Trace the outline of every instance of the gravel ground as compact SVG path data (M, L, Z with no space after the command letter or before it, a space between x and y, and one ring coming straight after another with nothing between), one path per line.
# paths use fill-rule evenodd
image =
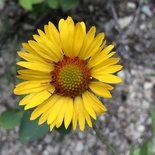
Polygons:
M125 1L113 0L113 3L97 0L84 0L78 7L69 12L65 13L57 11L50 12L44 18L40 17L39 20L32 20L29 13L27 13L16 4L15 1L11 1L4 4L0 3L0 49L0 113L7 109L14 108L19 101L19 97L14 96L12 92L15 85L18 81L16 79L16 69L15 62L19 60L16 54L16 51L21 49L21 42L31 39L32 33L36 32L37 27L43 28L41 27L49 20L56 22L61 17L66 17L70 15L76 20L85 21L89 27L95 25L99 32L104 31L106 35L107 42L115 44L116 48L117 54L121 59L121 64L123 64L124 68L118 75L123 78L123 83L115 86L115 90L112 91L113 97L112 99L102 99L108 110L105 116L98 116L98 120L97 125L107 141L112 144L121 155L128 155L131 145L133 144L137 147L141 145L146 139L152 135L151 120L149 110L150 107L155 107L155 76L152 75L155 73L155 43L155 20L154 16L155 10L155 4L150 0L140 0ZM0 155L82 155L112 155L105 146L101 144L100 140L96 137L95 133L92 129L88 128L83 132L79 130L72 132L71 134L64 137L53 131L41 139L31 143L24 144L20 142L18 135L18 127L7 131L0 127Z

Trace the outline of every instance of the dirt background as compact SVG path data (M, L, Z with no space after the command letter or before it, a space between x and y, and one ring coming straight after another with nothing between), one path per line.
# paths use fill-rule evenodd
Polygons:
M84 0L75 8L65 13L59 9L60 10L52 10L40 15L37 19L33 19L32 14L18 5L17 1L13 0L9 0L4 3L0 1L0 114L7 109L11 109L15 107L19 101L19 97L15 96L12 91L16 83L18 83L16 76L16 67L15 63L19 60L15 51L22 50L21 43L26 41L32 38L32 34L36 33L37 28L43 29L43 25L50 21L56 24L61 17L65 18L69 15L76 21L85 21L89 29L92 25L96 26L98 32L105 32L107 43L113 43L117 52L118 57L121 57L121 63L124 67L122 71L117 74L123 78L123 83L115 86L115 90L112 91L113 97L112 99L102 99L108 110L107 114L103 116L99 116L97 124L101 132L108 141L108 142L112 144L121 155L128 155L131 145L133 144L137 147L141 145L146 139L152 135L151 122L149 107L155 107L155 24L155 0ZM83 132L77 130L64 137L53 131L35 142L24 144L20 142L18 134L18 127L7 131L0 127L0 155L111 155L110 151L104 146L96 136L92 129L87 129Z

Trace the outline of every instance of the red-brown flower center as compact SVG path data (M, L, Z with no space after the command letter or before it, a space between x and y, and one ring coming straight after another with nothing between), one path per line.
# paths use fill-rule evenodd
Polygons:
M88 88L88 85L90 81L91 77L90 69L87 66L85 61L78 58L79 57L72 58L68 57L64 57L63 60L62 60L55 64L55 67L53 71L52 72L52 83L54 84L56 91L56 93L60 95L74 97L80 94L86 89Z

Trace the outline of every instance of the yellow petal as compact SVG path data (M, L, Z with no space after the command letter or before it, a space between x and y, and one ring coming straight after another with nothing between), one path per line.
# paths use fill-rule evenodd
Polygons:
M18 51L20 52L17 52L19 56L27 61L34 62L40 61L39 60L39 59L31 54L30 54L26 52Z
M47 65L37 62L33 62L35 63L31 62L20 61L16 63L18 64L17 65L21 66L25 68L34 70L43 72L47 72L50 73L54 68L52 64L51 65Z
M35 71L27 69L22 69L17 71L18 73L19 74L27 75L31 74L29 75L40 76L46 76L44 77L52 76L48 73L46 73L39 71Z
M58 128L62 125L65 113L67 106L66 108L66 104L63 104L59 113L56 120L56 127Z
M90 46L88 47L85 58L83 59L86 59L93 55L99 50L101 45L103 42L104 37L104 33L101 33L97 35L94 39Z
M74 24L74 21L73 20L69 15L66 20L67 23L69 24L70 23Z
M108 90L109 89L105 88L105 84L104 84L100 82L90 82L89 87L92 91L93 92L98 95L106 98L111 98L112 96Z
M74 34L75 30L74 23L72 22L70 23L68 23L68 38L65 39L68 39L68 51L67 49L65 50L68 54L68 56L73 57L74 57L73 45L74 41Z
M114 52L110 53L110 51L115 47L112 45L110 45L108 46L101 51L102 52L96 53L90 58L90 59L88 63L89 68L91 68L106 60L110 57L116 53Z
M113 65L115 66L110 66L104 69L103 73L108 73L106 74L110 73L114 73L119 71L124 67L120 65Z
M46 36L50 41L51 38L50 37L49 28L48 30L48 25L44 25L44 31Z
M75 130L77 126L77 122L78 122L81 130L84 130L85 126L85 120L86 120L89 126L92 127L92 124L91 119L89 115L84 106L83 101L81 97L82 96L76 96L74 100L74 104L73 117L73 123L72 121L73 125L73 130Z
M49 82L47 83L51 82L51 77L41 76L27 75L19 75L16 77L24 80L33 81L34 81L34 80L40 83L44 83Z
M33 97L27 104L24 109L25 110L35 107L39 105L49 98L51 95L51 93L50 93L46 90L43 91L35 94L37 95L33 96Z
M40 35L41 36L37 35L33 35L33 38L38 42L38 46L37 46L40 51L41 52L46 51L46 56L47 54L50 58L51 59L47 58L52 61L57 62L60 60L62 60L63 56L62 51L59 45L56 44L56 45L52 42L54 41L49 40L45 34L40 30L38 30L38 32ZM45 55L45 52L44 53Z
M86 110L89 114L90 116L96 120L96 115L93 108L92 107L90 103L88 97L87 99L88 94L87 96L87 91L86 91L82 93L83 104Z
M81 97L80 96L76 96L74 100L73 109L73 121L72 122L73 126L73 130L76 130L78 118L80 108L79 110L79 102L81 102Z
M67 129L72 119L73 115L73 99L70 97L65 97L67 98L67 102L63 104L66 104L66 108L67 107L65 112L64 123L66 129Z
M37 83L37 81L33 82L35 81L25 81L23 82L22 82L16 86L15 90L14 88L14 93L18 95L31 94L29 93L39 92L41 91L50 89L52 87L53 89L53 85L49 84L45 84Z
M55 95L52 96L43 103L41 104L36 108L35 109L32 113L31 116L30 120L34 120L35 119L45 112L45 111L50 109L53 105L55 102L54 97L53 96Z
M51 60L51 55L47 52L49 51L45 52L44 49L42 49L38 43L32 40L29 40L28 43L31 48L35 51L36 51L38 55L39 55L45 59Z
M115 64L119 62L120 58L110 58L108 59L104 61L103 61L97 65L93 67L92 71L93 70L97 70L101 68L104 69L109 66L115 65Z
M105 74L114 73L119 71L124 67L120 65L114 65L112 66L106 66L98 68L93 68L92 71L93 74L97 73L101 74Z
M64 97L60 96L56 96L54 97L58 99L57 100L52 107L51 106L49 117L48 115L47 123L50 124L54 121L55 121L59 113L64 102L63 98L64 100Z
M86 96L90 107L92 107L92 109L96 112L100 114L102 114L107 110L105 106L100 102L100 100L91 93L89 91L85 91L85 98Z
M77 57L81 48L83 44L84 36L83 30L81 24L82 23L77 23L75 27L74 40L73 44L73 48L71 52L72 52L75 54L72 56ZM73 41L73 38L72 39Z
M95 82L90 82L91 85L95 85L99 87L102 87L103 89L112 90L115 88L113 87L112 86L98 81L97 82L93 81Z
M30 69L26 69L22 70L19 70L17 71L19 75L16 77L26 80L36 81L40 83L46 82L50 82L52 79L51 74L50 73L46 73L38 71L28 70ZM43 81L41 82L38 81Z
M48 25L49 36L52 41L53 41L55 45L59 45L60 47L60 36L58 31L54 25L53 23L49 22Z
M122 82L122 79L119 77L114 75L108 74L92 73L92 77L93 77L101 81L106 83L110 83L113 84Z
M83 113L85 117L85 119L86 119L87 123L89 126L92 127L92 122L90 117L88 113L86 110L84 110L84 112ZM84 108L85 109L85 108Z
M22 45L27 52L35 56L36 57L42 62L44 61L43 57L36 52L28 43L23 43Z
M80 22L81 25L83 30L83 34L86 35L86 26L84 22Z
M35 95L35 93L31 93L33 94L30 94L24 97L19 103L19 105L26 105Z
M64 26L62 26L65 20L64 19L60 19L58 25L59 33L63 27Z
M19 75L16 77L26 80L36 81L40 83L46 82L50 82L52 79L51 74L50 73L46 73L38 71L28 70L29 69L25 69L23 70L19 70L17 71ZM43 82L40 82L41 81Z
M65 55L68 56L73 57L73 53L72 48L73 44L74 28L74 22L70 19L72 18L67 18L67 20L62 23L62 27L64 27L60 29L60 35L61 41Z
M46 121L48 121L49 117L50 116L53 109L53 108L57 102L57 101L61 100L61 96L59 96L55 94L56 95L52 95L49 99L48 101L51 105L48 109L47 108L41 116L38 123L41 124L45 122ZM56 120L53 119L53 121L51 121L50 125L52 122Z
M84 108L82 104L82 100L80 103L79 101L79 110L80 108L78 117L79 125L80 129L83 131L85 127L85 116L83 110L84 112Z
M43 31L39 30L38 31L38 32L40 36L41 37L37 37L38 35L34 35L34 37L36 36L36 41L40 43L43 43L43 46L39 46L42 48L48 51L51 56L51 59L57 59L57 61L61 60L63 56L62 53L60 45L60 36L59 39L59 43L52 40L51 42L50 38L49 40L46 35Z
M49 117L50 111L48 108L45 112L44 110L44 112L39 119L38 124L40 125L47 121L48 117Z
M78 56L79 56L80 59L87 59L88 58L88 54L90 53L87 52L91 44L94 39L95 34L96 30L96 29L93 25L93 28L92 26L86 35L84 39L83 44Z
M56 122L57 121L53 121L50 125L50 131L52 131L55 126Z

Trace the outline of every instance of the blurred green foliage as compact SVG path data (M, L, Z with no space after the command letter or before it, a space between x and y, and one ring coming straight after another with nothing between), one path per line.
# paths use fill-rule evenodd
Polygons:
M155 155L155 153L153 149L155 144L154 145L153 139L155 135L155 110L152 108L150 108L151 117L152 123L152 127L154 135L144 142L142 146L138 148L136 148L133 146L131 147L130 154L128 155Z
M50 9L56 9L60 8L64 11L67 11L78 5L80 0L19 0L20 7L21 5L24 8L33 12L34 10L35 5L37 5L41 4L40 6L40 10L41 8L46 6L47 9L47 5ZM46 12L48 9L45 10L45 11Z
M45 123L41 125L38 125L38 119L34 120L35 121L30 121L30 117L32 112L34 109L29 109L31 110L27 110L25 111L23 116L22 119L19 130L19 136L21 141L24 142L29 142L34 141L38 139L46 134L50 131L49 127L50 126Z
M46 134L50 131L50 127L48 126L46 122L41 125L38 125L38 122L39 118L33 121L30 121L30 116L34 109L31 109L24 111L22 107L21 109L18 105L17 109L7 110L1 113L0 118L0 127L2 127L5 129L11 129L17 126L19 126L19 137L22 142L31 142L36 140L40 138ZM71 125L67 128L69 129L65 129L64 124L62 124L59 128L55 128L56 131L63 135L65 135L69 134L72 130L72 126Z
M23 113L22 115L22 111L16 110L7 110L3 112L0 116L0 126L1 126L6 129L11 129L15 127L20 124L22 117Z

